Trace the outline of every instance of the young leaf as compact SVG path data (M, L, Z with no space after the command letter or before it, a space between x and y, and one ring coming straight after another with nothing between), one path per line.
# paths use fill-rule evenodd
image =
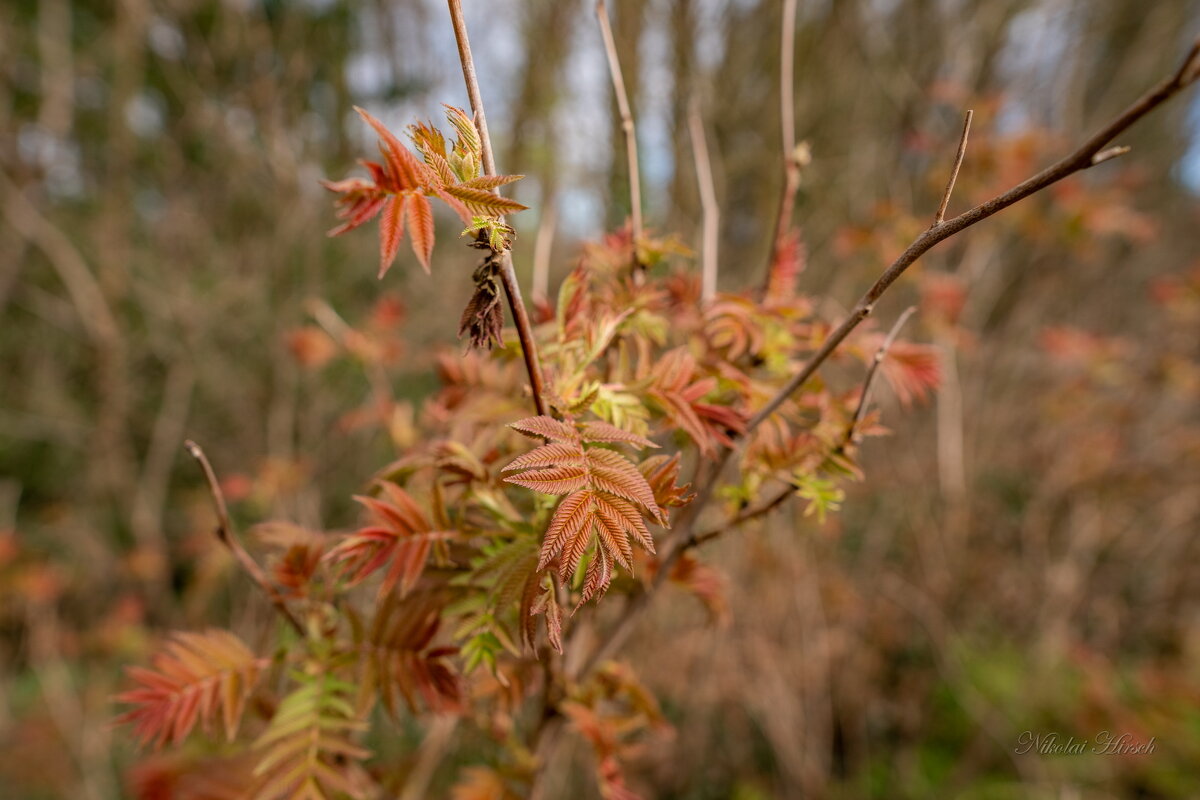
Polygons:
M417 713L419 698L431 710L443 712L460 710L463 698L463 687L448 658L457 651L453 648L432 646L439 628L441 610L430 593L419 593L402 600L390 594L380 602L370 628L356 638L355 646L363 656L358 681L361 697L376 693L388 715L399 718L399 702L401 698L412 713Z
M187 737L198 721L207 731L214 717L222 716L226 738L232 739L236 733L248 698L268 660L259 658L234 634L220 630L210 630L203 633L177 633L161 652L153 657L153 669L131 668L129 674L139 686L118 696L116 701L136 706L116 719L118 723L130 723L143 746L154 741L156 749L169 741L177 744Z
M283 699L266 730L253 746L261 755L254 774L263 781L253 796L258 800L334 800L345 795L360 799L364 792L349 777L345 764L365 760L371 753L353 743L352 738L368 726L355 717L353 708L347 699L353 687L327 674L312 675L296 673L301 685Z
M474 213L492 216L501 216L527 209L527 207L513 200L503 197L485 189L471 187L465 184L444 187L446 192L462 201L467 208Z
M505 480L543 493L565 495L551 519L544 536L536 570L544 570L555 558L559 558L559 575L564 580L570 577L579 567L593 540L598 544L585 576L581 603L604 592L611 580L614 562L632 571L632 541L653 554L654 544L643 516L665 525L667 520L643 474L621 454L601 446L586 446L619 441L641 447L655 446L648 440L600 421L573 425L540 415L511 425L527 435L549 439L548 443L511 461L503 471L515 473Z
M665 354L656 366L649 394L663 409L668 419L695 441L704 455L712 457L718 444L732 445L731 433L741 432L745 427L745 419L742 413L730 407L702 402L703 398L717 387L716 378L695 378L697 367L694 357L684 348L680 347Z
M373 523L349 536L327 553L325 559L342 565L350 575L350 585L357 584L375 572L390 564L380 589L381 596L389 595L398 584L402 596L413 588L423 572L434 542L448 540L458 536L454 531L434 530L423 511L406 491L392 482L382 482L385 500L362 496L354 498L366 507Z
M395 258L404 233L404 206L408 198L404 195L397 195L389 198L385 201L380 230L380 266L378 275L381 280L390 268Z
M465 181L461 184L463 187L475 189L492 190L501 186L509 184L524 178L524 175L495 175L493 176L482 176Z
M434 242L434 222L432 209L429 202L423 195L413 194L407 199L407 222L412 240L412 247L415 254L426 273L430 275L430 263Z

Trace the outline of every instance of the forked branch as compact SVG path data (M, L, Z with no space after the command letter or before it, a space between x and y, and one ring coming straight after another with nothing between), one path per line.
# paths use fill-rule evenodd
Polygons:
M215 472L202 448L195 442L187 440L184 445L189 454L198 462L204 474L217 518L216 534L220 542L228 549L248 575L266 595L280 614L298 634L304 636L304 628L291 612L284 599L252 556L245 550L237 536L230 517L226 501Z

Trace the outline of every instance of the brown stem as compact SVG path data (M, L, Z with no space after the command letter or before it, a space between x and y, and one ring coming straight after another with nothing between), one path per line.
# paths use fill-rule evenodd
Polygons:
M502 283L522 348L523 355L530 382L536 414L547 414L542 373L535 339L517 279L510 252L497 253L500 262ZM466 87L482 143L483 170L485 175L492 176L497 174L492 146L486 120L483 101L472 55L462 7L461 0L447 0L457 42Z
M838 449L842 449L848 444L855 441L857 430L866 414L870 402L871 394L875 378L888 352L904 325L916 310L916 306L909 306L899 317L876 352L866 374L858 404L850 424L847 429L843 443Z
M765 515L776 509L792 496L797 487L790 485L761 505L744 509L723 525L693 534L684 540L681 551L698 546L718 537L728 531L736 528L749 521Z
M218 521L216 534L220 542L228 549L250 577L267 596L280 614L300 635L304 636L304 628L287 606L285 601L260 567L243 547L237 537L229 515L225 498L214 470L201 447L190 439L183 444L190 455L199 463L207 483Z
M794 76L795 52L795 30L796 26L797 0L785 0L783 7L781 25L780 99L782 146L785 160L790 158L795 146Z
M808 151L806 146L797 147L795 139L794 81L796 10L797 0L784 0L781 23L780 78L780 102L781 140L784 170L784 182L782 186L771 242L768 264L761 291L764 295L771 282L773 270L785 245L794 210L795 196L799 188L802 170L808 158Z
M631 223L636 262L636 248L642 237L643 222L642 217L640 180L636 131L608 14L604 0L598 0L595 10L600 27L619 112L626 145L631 197Z
M973 117L973 110L967 110L953 168L935 217L934 226L941 225L944 221L945 216L958 175L965 156L969 133Z

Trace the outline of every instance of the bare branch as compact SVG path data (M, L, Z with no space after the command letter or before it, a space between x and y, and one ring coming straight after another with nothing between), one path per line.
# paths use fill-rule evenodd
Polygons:
M631 218L634 247L641 240L643 228L641 201L640 175L638 163L638 153L635 127L608 14L604 0L599 0L596 5L596 14L600 27L625 139L626 145L631 197Z
M527 312L516 276L510 252L496 254L500 264L500 274L522 349L536 412L540 415L548 414L544 398L543 378L536 344ZM491 141L487 126L482 97L470 47L461 0L448 0L448 6L456 37L466 87L481 139L484 174L490 176L497 174ZM498 188L493 191L499 194Z
M761 290L764 295L771 283L773 269L778 263L786 242L794 210L795 196L799 188L802 170L811 159L807 143L796 144L794 98L795 33L797 4L796 0L784 0L781 23L781 49L780 98L781 140L784 170L784 177L771 242L768 265Z
M1123 155L1131 151L1130 146L1115 146L1098 153L1092 157L1091 162L1093 166L1103 162Z
M695 533L685 539L680 549L680 553L686 550L703 544L749 521L765 515L776 509L794 494L796 487L790 485L761 505L744 509L723 525L701 532Z
M233 555L246 572L267 596L280 614L300 635L304 636L304 628L287 606L285 601L260 567L243 547L237 537L229 515L225 498L214 470L201 447L191 440L186 440L184 445L188 452L199 464L204 474L218 519L217 536L219 540Z
M702 300L706 303L711 302L715 296L717 285L719 233L719 207L716 198L710 159L698 101L693 97L689 109L689 127L703 212L702 287Z
M856 410L845 436L845 442L849 443L856 440L857 429L865 416L870 402L874 381L880 367L885 359L890 348L896 339L901 329L916 310L916 306L909 306L898 318L875 354L865 376L862 390Z
M795 147L794 74L795 52L795 36L797 0L784 0L781 24L781 55L780 100L783 157L786 161L791 158Z
M967 110L964 124L951 174L935 217L934 226L943 224L945 216L965 155L969 133L973 117L973 110Z

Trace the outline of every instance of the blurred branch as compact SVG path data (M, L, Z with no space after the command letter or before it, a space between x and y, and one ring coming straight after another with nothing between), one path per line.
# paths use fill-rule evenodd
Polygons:
M515 272L510 251L496 254L499 261L502 281L518 335L529 378L536 412L540 415L548 413L544 398L543 378L536 344ZM487 126L482 96L476 72L460 0L447 0L450 14L456 37L466 87L481 139L484 175L491 176L497 175L492 145ZM499 195L498 188L492 190Z
M218 520L217 537L223 545L227 547L247 573L267 596L280 614L301 637L305 635L304 628L287 606L285 601L260 567L243 547L237 537L229 515L225 498L214 470L201 447L191 440L186 440L184 445L188 452L200 465L208 486Z
M810 155L807 143L795 144L794 80L796 10L797 0L785 0L782 15L781 65L780 84L780 107L784 177L772 238L769 260L761 291L764 295L771 283L772 274L785 248L794 210L795 196L799 188L803 168L809 163Z
M634 260L638 261L636 248L642 237L643 222L642 217L640 180L636 131L607 10L604 0L598 0L595 10L601 30L610 73L617 102L626 144L631 197L631 219L633 240L635 251Z
M7 175L0 171L0 193L4 198L0 212L15 234L42 251L61 281L96 351L96 380L100 406L96 413L95 440L91 445L96 451L108 454L109 459L93 459L89 464L94 483L112 488L120 485L126 465L127 443L124 435L128 406L127 345L116 316L99 282L84 256L66 233L39 210Z
M535 238L532 280L532 295L535 301L548 298L549 273L553 242L557 224L557 207L553 197L546 197Z
M440 714L430 721L415 755L416 761L404 784L397 800L418 800L428 796L429 786L439 765L447 754L460 718L450 714Z
M711 163L698 101L694 97L689 108L688 121L703 212L702 299L705 303L711 302L715 296L717 287L718 262L719 224L720 212L715 193Z
M720 526L712 528L702 532L695 533L684 540L681 550L685 550L698 546L718 537L728 531L734 529L747 522L765 515L779 507L794 494L796 487L789 484L787 487L766 502L760 505L744 509L731 519Z
M178 361L169 366L163 385L162 400L151 431L151 436L144 458L140 477L135 488L131 506L130 526L139 545L149 550L154 559L155 574L152 585L156 592L164 587L167 575L167 541L163 529L163 513L169 487L177 442L182 438L190 411L192 394L196 378L188 362Z
M886 357L888 352L904 325L916 310L916 306L909 306L899 317L876 352L866 374L862 390L857 407L851 422L846 432L843 444L838 449L844 448L846 444L856 441L857 430L867 412L875 379L879 369Z
M3 215L15 233L41 249L57 273L80 317L80 321L100 352L109 352L120 348L120 336L117 321L97 281L83 256L63 231L44 216L10 179L0 171L0 189L5 197Z
M934 226L943 224L945 216L958 175L965 156L969 133L973 117L973 110L968 110L965 117L964 124L951 174L935 217ZM1100 162L1093 160L1093 164Z

